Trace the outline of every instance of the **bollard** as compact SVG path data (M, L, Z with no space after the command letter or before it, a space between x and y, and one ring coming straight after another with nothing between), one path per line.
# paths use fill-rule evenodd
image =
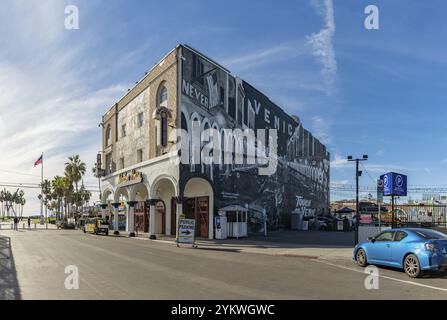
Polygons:
M25 223L23 223L23 229L25 229Z
M11 230L13 230L13 224L11 222Z
M34 225L34 229L36 229L36 222Z

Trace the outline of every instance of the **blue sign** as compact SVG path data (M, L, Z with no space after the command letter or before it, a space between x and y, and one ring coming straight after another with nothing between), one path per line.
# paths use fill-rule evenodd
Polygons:
M383 182L383 192L384 196L407 196L407 176L402 174L391 172L381 176L380 178Z

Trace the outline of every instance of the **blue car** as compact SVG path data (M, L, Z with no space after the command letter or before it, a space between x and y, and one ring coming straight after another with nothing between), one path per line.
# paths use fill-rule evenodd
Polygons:
M425 271L442 270L447 269L447 235L443 233L430 229L416 228L387 229L376 236L368 239L368 241L360 243L354 248L353 258L359 266L364 267L369 264L393 267L402 269L412 278L420 277Z

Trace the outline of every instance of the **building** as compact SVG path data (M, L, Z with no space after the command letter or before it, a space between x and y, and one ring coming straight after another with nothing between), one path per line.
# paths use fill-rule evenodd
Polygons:
M329 154L324 145L303 127L298 117L291 117L258 90L216 62L187 45L178 45L157 64L116 104L103 117L103 150L100 160L104 171L102 199L105 214L110 213L113 219L120 219L132 236L136 226L141 231L148 231L153 239L157 234L176 235L177 219L182 215L196 220L196 237L214 238L214 217L225 214L230 222L240 218L246 219L249 231L261 231L266 216L271 227L290 227L291 214L317 215L329 212ZM237 216L228 208L237 208L244 211L245 215ZM253 133L255 140L249 140L249 133Z

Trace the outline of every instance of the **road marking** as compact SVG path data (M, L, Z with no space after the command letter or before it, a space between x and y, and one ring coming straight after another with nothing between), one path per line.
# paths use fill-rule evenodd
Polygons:
M386 279L392 280L398 282L404 283L417 286L426 288L440 291L447 292L447 288L444 288L427 285L411 281L405 280L400 279L382 275L379 275L379 277ZM363 274L364 272L354 268L339 265L322 260L316 260L314 261L318 262L335 267L343 269L352 271Z

